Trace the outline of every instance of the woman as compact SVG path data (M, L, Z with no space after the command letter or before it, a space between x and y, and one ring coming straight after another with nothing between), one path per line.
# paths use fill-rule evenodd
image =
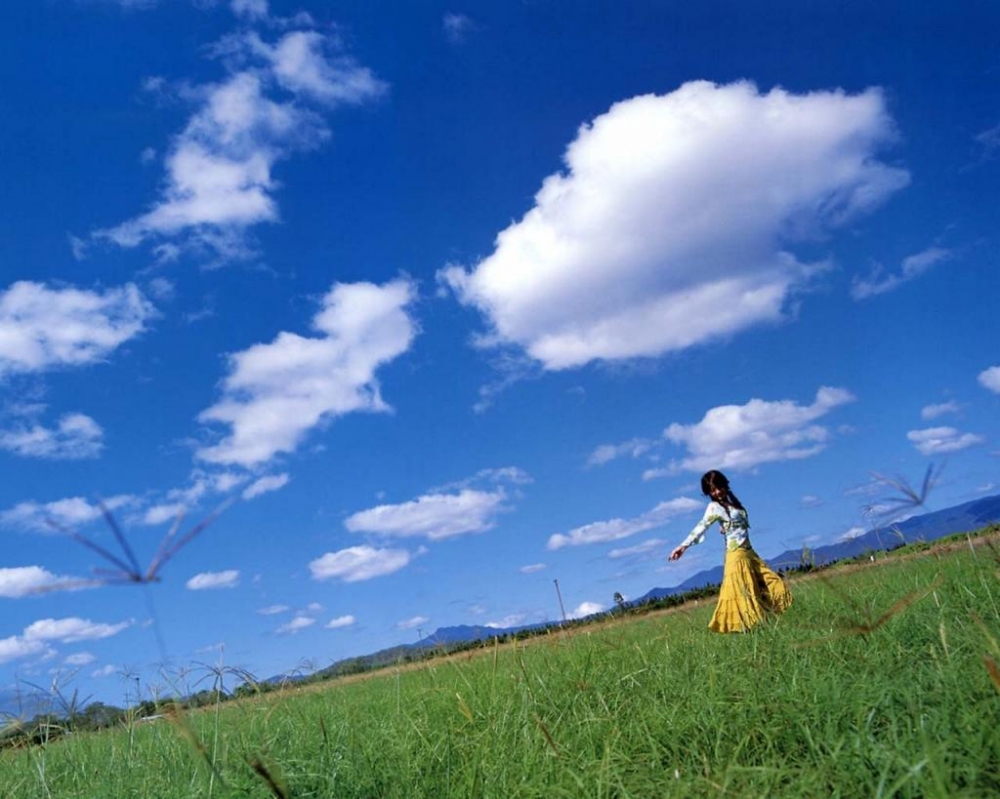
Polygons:
M751 547L748 534L749 528L747 512L730 488L728 479L721 472L713 470L703 475L701 482L702 493L712 498L703 517L684 541L668 556L671 561L678 560L690 546L703 542L705 531L717 521L726 540L726 555L723 580L717 606L708 627L715 632L743 632L760 623L768 612L782 612L792 603L792 596L782 578L769 568Z

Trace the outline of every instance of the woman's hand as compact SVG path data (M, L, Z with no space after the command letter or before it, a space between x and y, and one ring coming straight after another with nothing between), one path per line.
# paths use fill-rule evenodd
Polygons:
M679 546L673 550L669 556L669 560L674 561L679 559L685 552L687 547L683 546Z

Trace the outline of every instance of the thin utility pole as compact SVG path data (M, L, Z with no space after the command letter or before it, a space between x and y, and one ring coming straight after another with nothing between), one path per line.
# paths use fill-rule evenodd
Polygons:
M567 620L566 614L557 578L552 582L554 582L555 588L557 595L561 612L562 618L563 623L565 624Z

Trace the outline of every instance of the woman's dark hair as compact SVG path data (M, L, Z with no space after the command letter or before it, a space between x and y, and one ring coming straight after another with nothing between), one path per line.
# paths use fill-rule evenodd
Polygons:
M728 479L722 472L715 470L710 470L703 475L701 479L701 487L703 495L710 496L713 489L722 489L725 493L721 504L728 507L733 507L746 511L743 505L731 490Z

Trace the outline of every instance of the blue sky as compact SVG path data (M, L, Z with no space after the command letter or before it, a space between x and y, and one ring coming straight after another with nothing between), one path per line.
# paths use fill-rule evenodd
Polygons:
M183 664L222 662L264 676L374 651L455 624L519 625L559 618L556 579L568 614L585 615L720 563L722 546L712 538L672 565L664 558L700 517L699 473L721 467L750 511L753 544L764 557L857 534L873 522L861 509L887 499L872 471L918 481L931 463L944 466L930 509L997 493L1000 385L997 256L1000 115L999 9L993 3L759 3L515 3L18 0L3 6L4 180L0 182L0 532L7 542L0 572L0 686L66 684L120 705L137 674L144 694L169 684ZM144 566L182 513L182 532L229 499L227 510L164 565L150 588L90 584L107 562L66 535L72 529L103 548L117 547L98 505L110 508Z

